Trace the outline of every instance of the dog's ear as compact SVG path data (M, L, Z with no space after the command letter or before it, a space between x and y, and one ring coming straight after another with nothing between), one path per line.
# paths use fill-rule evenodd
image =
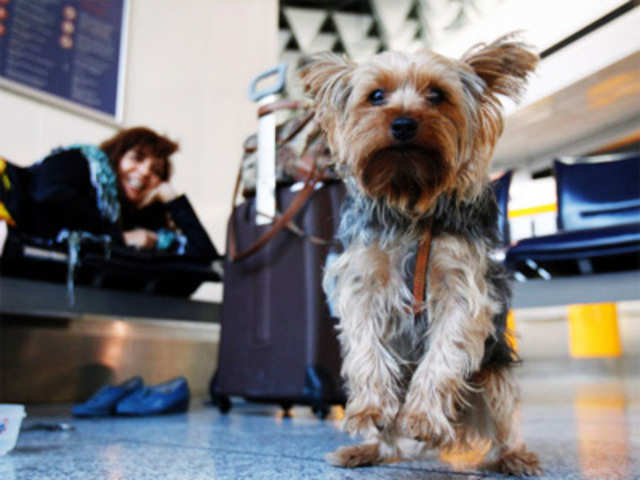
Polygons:
M302 64L299 68L299 74L304 86L305 92L309 93L315 100L317 104L321 105L326 108L344 109L351 89L350 84L350 78L355 66L355 64L340 56L329 53L324 53L303 59Z
M539 58L528 46L517 40L517 35L509 34L488 45L482 44L472 47L461 59L460 78L471 101L469 105L477 105L476 115L473 116L475 127L471 148L472 156L459 167L456 177L456 189L462 198L472 201L480 195L489 170L489 164L495 145L503 130L502 104L499 96L503 95L517 101L524 90L529 74L534 70Z
M473 47L463 55L461 60L471 68L477 76L483 80L485 92L492 97L496 94L504 95L514 100L518 100L525 87L528 76L535 69L540 57L532 51L530 47L517 39L517 32L503 36L490 44L480 44Z

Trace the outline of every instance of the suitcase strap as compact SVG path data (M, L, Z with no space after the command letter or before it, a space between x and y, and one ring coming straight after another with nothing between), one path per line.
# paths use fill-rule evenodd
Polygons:
M262 106L258 110L258 118L278 111L285 110L297 110L303 108L303 104L298 101L290 99L281 99Z
M254 254L262 248L278 233L284 228L288 226L293 218L305 204L312 194L317 183L322 179L325 169L318 169L314 161L312 169L306 179L303 188L296 196L285 211L281 215L277 216L272 226L257 240L246 250L239 252L237 248L237 239L235 227L235 217L232 213L229 227L230 230L228 251L233 261L241 260ZM236 181L233 197L232 212L235 211L235 200L239 192L242 179L242 171L240 168Z
M417 254L414 276L413 293L414 300L413 305L413 312L415 316L422 312L425 292L427 269L428 265L432 238L432 224L430 222L424 235L420 242Z

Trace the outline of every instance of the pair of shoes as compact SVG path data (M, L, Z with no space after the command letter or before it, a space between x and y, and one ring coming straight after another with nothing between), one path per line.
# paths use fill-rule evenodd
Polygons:
M140 377L134 377L116 386L107 385L103 387L84 403L73 406L72 415L79 417L86 417L116 415L148 415L164 413L183 412L189 408L190 393L187 381L184 377L177 377L161 384L153 386L144 386L143 381Z
M141 388L125 398L117 404L116 413L120 415L150 415L164 413L174 413L187 411L190 399L190 391L185 377L178 377L158 385Z
M74 405L71 412L75 416L80 417L103 416L112 415L116 413L116 405L123 399L139 389L143 388L143 381L141 377L137 376L127 380L119 385L112 386L107 384L101 388L90 398L85 403Z

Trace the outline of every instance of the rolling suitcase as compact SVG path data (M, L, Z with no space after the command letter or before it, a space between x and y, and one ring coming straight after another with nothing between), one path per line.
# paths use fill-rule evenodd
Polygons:
M233 261L228 256L225 266L223 312L218 368L211 382L211 397L223 413L231 407L229 396L241 396L248 400L280 404L286 411L294 404L310 405L318 417L325 418L332 404L344 404L345 397L340 376L340 351L335 328L338 320L330 315L321 284L323 268L328 254L337 247L326 242L314 241L316 237L331 239L338 226L340 206L345 194L342 182L329 182L317 187L293 220L299 231L295 234L289 229L282 229L259 251L239 261ZM246 248L271 227L255 225L255 198L250 198L234 209L230 222L227 244L231 241L232 221L238 248ZM279 187L276 193L278 206L285 209L293 202L298 194L287 187Z
M331 404L344 403L345 399L340 376L341 358L336 329L337 319L331 317L322 288L323 267L330 251L339 247L332 241L338 226L340 207L345 194L344 186L327 166L331 157L311 111L294 100L278 100L275 96L284 89L285 66L281 65L257 77L250 90L250 99L260 101L258 134L248 138L244 146L245 153L233 196L234 204L228 225L221 335L218 368L210 384L212 399L223 413L231 407L229 396L239 396L249 400L280 404L286 411L294 404L310 405L317 415L324 418ZM275 74L280 77L276 87L260 92L256 91L257 81ZM276 127L274 114L279 111L297 112L295 116ZM239 205L234 205L242 184L245 201Z

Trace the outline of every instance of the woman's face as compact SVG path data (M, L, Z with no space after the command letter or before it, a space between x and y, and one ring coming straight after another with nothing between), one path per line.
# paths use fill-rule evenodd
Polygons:
M120 187L126 198L135 206L139 207L149 193L163 182L161 175L164 165L164 160L146 154L142 151L134 148L127 151L122 157L118 165L118 169L117 174Z

